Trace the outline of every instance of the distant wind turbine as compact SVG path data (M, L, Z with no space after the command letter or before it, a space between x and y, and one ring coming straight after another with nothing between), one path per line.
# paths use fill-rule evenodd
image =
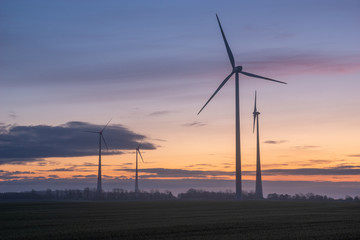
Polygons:
M103 141L107 149L109 149L108 148L107 144L103 135L103 132L110 122L112 120L110 119L108 123L103 127L101 131L86 131L86 132L99 134L99 159L98 172L97 189L97 193L98 197L100 197L102 192L102 186L101 175L102 177L101 170L101 157L102 141Z
M253 126L253 133L255 128L255 123L256 121L257 137L257 152L256 171L256 183L255 194L256 198L261 199L263 198L262 181L261 176L261 172L260 153L259 134L259 116L257 116L261 113L257 111L257 103L256 105L257 98L257 94L255 90L255 99L253 117L254 117Z
M136 169L135 184L135 192L137 195L139 191L138 184L138 155L139 155L143 163L144 161L141 154L140 149L140 147L142 143L142 140L136 149Z
M239 101L239 73L247 76L276 82L284 84L287 83L276 80L264 77L243 71L242 72L243 66L235 66L235 63L233 55L227 41L219 19L216 14L217 19L221 32L225 45L228 55L232 68L231 72L223 81L213 94L201 109L198 113L199 114L207 105L217 93L226 83L235 72L235 102L236 118L235 116L236 122L236 199L241 200L242 198L241 173L241 160L240 137L240 124Z

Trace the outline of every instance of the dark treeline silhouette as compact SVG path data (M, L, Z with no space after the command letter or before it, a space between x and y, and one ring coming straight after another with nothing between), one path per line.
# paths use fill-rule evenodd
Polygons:
M85 188L84 190L72 190L68 189L64 190L55 190L37 191L33 190L28 192L12 192L0 193L0 200L54 200L58 201L67 200L95 200L116 201L139 200L171 200L176 199L170 191L160 192L156 190L152 190L149 192L144 191L140 191L137 193L121 189L114 189L111 191L103 191L100 197L96 189Z
M268 194L267 198L261 200L269 200L292 201L333 201L337 200L344 201L360 201L359 195L354 198L350 196L346 196L345 199L336 199L329 197L325 195L317 195L313 193L301 194L303 193L293 195L272 193ZM178 199L185 200L235 200L235 193L231 191L221 192L206 191L204 190L189 189L187 192L178 194ZM255 192L250 192L242 191L242 200L259 200Z
M178 199L183 200L205 200L203 199L210 200L233 200L236 198L236 194L234 192L230 191L221 192L221 191L218 192L193 189L192 188L187 191L188 192L178 194ZM255 193L253 192L247 192L243 191L242 194L242 198L243 200L247 200L256 199Z
M219 192L194 189L190 189L184 193L180 193L176 198L170 191L160 192L156 190L151 190L150 192L140 191L138 193L121 189L114 189L111 191L103 191L101 196L99 196L96 189L85 188L84 190L56 190L36 191L34 190L26 192L12 192L0 193L0 200L23 200L54 201L83 200L96 201L96 200L109 201L122 201L145 200L236 200L236 194L231 191ZM289 195L290 194L284 194L270 193L264 200L287 201L360 201L359 196L354 197L347 196L343 199L336 199L322 195L318 195L313 193ZM242 200L254 200L258 199L254 192L248 192L242 191Z
M283 194L271 193L273 194L268 194L267 200L284 200L288 201L290 200L301 201L305 200L312 201L333 201L336 199L329 197L328 197L325 195L318 195L313 193L301 194L303 193L292 195L287 194ZM349 201L360 201L360 200L359 196L352 197L347 195L344 199L338 199L336 200Z

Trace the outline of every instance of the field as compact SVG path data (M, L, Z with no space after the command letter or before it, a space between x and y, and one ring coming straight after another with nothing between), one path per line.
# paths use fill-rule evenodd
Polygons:
M360 239L360 204L355 202L292 202L270 201L246 201L240 202L226 201L158 201L156 202L66 202L0 203L0 239L141 239Z

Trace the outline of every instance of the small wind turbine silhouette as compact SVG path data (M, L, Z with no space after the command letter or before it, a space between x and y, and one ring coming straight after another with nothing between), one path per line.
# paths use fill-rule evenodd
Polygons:
M254 117L253 126L253 133L255 129L255 123L256 121L257 137L257 152L256 171L256 183L255 194L256 198L261 199L263 198L262 182L261 175L260 153L259 134L259 116L257 116L261 113L257 111L257 107L256 103L257 99L257 94L255 90L255 99L253 117Z
M135 192L137 195L139 191L138 184L138 155L139 155L143 163L144 161L141 154L140 150L140 146L141 146L143 140L141 140L141 141L137 148L136 149L136 169L135 184Z
M101 131L86 131L86 132L99 134L99 159L98 172L97 189L97 193L98 197L100 197L102 192L102 186L101 175L102 177L101 170L101 157L102 141L103 141L107 149L109 149L108 148L107 144L103 135L103 132L108 125L112 119L110 119L108 123L103 127Z
M287 83L283 82L265 77L260 76L255 74L243 71L243 66L235 66L235 63L233 55L227 41L219 19L217 14L216 16L221 32L225 45L228 55L232 68L231 72L223 81L213 94L201 109L198 113L199 114L207 105L218 92L226 83L235 72L235 102L236 118L235 116L236 122L236 199L240 200L242 199L241 172L241 160L240 137L240 124L239 101L239 73L251 77L257 78L280 83L285 84Z

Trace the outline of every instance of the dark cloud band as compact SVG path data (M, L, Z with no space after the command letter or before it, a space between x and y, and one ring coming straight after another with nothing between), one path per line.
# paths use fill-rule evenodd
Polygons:
M59 157L66 157L89 156L98 154L98 134L88 133L84 131L100 131L103 126L82 122L69 122L65 124L57 126L40 125L34 126L13 126L1 131L0 136L0 164L11 163L16 163L20 164L26 162L33 161L37 161L42 158ZM119 124L114 124L107 127L103 133L108 145L109 151L103 151L103 155L122 154L121 150L126 150L135 149L141 139L146 136L135 133ZM145 142L141 145L143 149L155 149L155 145Z

